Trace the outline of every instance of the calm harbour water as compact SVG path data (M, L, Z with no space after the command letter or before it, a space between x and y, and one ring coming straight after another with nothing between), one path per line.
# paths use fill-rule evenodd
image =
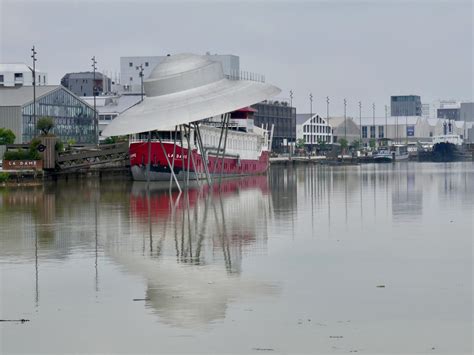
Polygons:
M26 323L0 322L0 353L251 353L473 353L473 307L474 163L435 164L399 163L339 167L305 166L294 168L272 167L268 175L224 181L221 192L195 189L179 196L152 185L149 194L144 184L120 180L71 180L41 187L0 189L0 319L29 319Z

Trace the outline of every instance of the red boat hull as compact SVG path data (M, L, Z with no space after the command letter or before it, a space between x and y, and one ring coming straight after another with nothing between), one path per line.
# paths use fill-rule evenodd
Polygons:
M257 160L247 160L226 156L223 160L221 155L216 163L217 157L213 155L209 156L208 170L211 175L238 176L260 174L267 172L269 164L269 155L267 151L263 151ZM191 152L192 158L188 160L188 149L175 146L175 156L173 169L178 179L184 179L189 167L190 175L190 179L204 178L205 167L203 158L196 149ZM149 147L147 142L131 143L129 150L132 175L135 180L146 180L146 172L148 161L148 151ZM162 148L159 142L151 142L151 149L150 180L154 181L169 180L172 175ZM173 156L174 144L165 142L163 145L169 160L172 164Z

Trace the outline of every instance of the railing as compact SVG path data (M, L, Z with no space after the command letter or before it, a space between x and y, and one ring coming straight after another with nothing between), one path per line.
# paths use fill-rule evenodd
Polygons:
M247 71L231 71L230 75L225 75L226 78L230 80L246 80L260 82L264 83L265 81L265 76L261 74L256 73Z

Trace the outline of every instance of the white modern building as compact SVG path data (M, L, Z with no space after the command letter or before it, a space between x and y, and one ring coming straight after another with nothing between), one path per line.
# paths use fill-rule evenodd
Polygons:
M316 114L296 114L296 140L303 139L306 145L308 146L317 144L321 142L330 143L332 142L332 137L331 128L328 124L326 119L322 118Z
M120 58L120 81L122 90L128 92L139 93L141 90L141 81L138 68L141 64L143 67L143 80L147 79L153 70L166 56L129 56ZM210 54L209 52L205 54L209 59L223 63L222 64L224 75L231 76L237 76L240 72L240 60L238 56L234 55L226 55Z
M449 120L434 118L426 118L419 116L394 116L390 117L376 117L375 119L370 117L363 117L362 122L361 133L363 142L367 142L371 139L378 139L387 138L394 141L405 142L431 142L434 136L446 134L456 134L467 140L474 137L468 137L468 131L473 124L469 122ZM356 121L357 125L360 122Z
M33 84L33 78L32 69L27 65L23 63L5 63L0 65L0 87L30 86L34 85ZM36 68L36 86L44 86L48 84L47 73L41 71Z

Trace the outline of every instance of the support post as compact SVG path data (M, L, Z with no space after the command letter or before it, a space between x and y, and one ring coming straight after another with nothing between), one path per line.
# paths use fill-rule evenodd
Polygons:
M158 136L158 139L164 155L168 165L171 168L171 165L165 149L160 136ZM171 171L172 177L173 177L178 188L181 193L181 188L178 181L176 176L174 172L175 171L171 169Z
M216 173L217 163L218 162L221 148L221 144L224 131L225 127L225 119L226 115L224 114L225 115L221 115L221 121L222 125L221 130L218 147L217 150L217 154L214 162L213 171L214 175Z
M149 184L150 180L150 173L151 155L151 131L149 131L148 134L147 145L148 143L148 158L146 170L147 180L147 185Z
M175 155L176 153L176 144L177 130L177 126L175 126L174 136L173 153L171 169L172 172L174 172ZM171 173L170 178L170 193L171 191L173 176Z
M228 112L225 117L226 124L225 125L224 145L223 147L222 158L221 169L219 177L219 186L221 183L224 167L224 163L226 148L227 139L229 122L230 120L230 115Z
M200 151L204 161L204 169L209 187L211 186L211 181L208 166L208 158L207 153L204 148L203 142L202 141L202 137L200 131L199 124L195 122L195 128L197 135L198 143Z

